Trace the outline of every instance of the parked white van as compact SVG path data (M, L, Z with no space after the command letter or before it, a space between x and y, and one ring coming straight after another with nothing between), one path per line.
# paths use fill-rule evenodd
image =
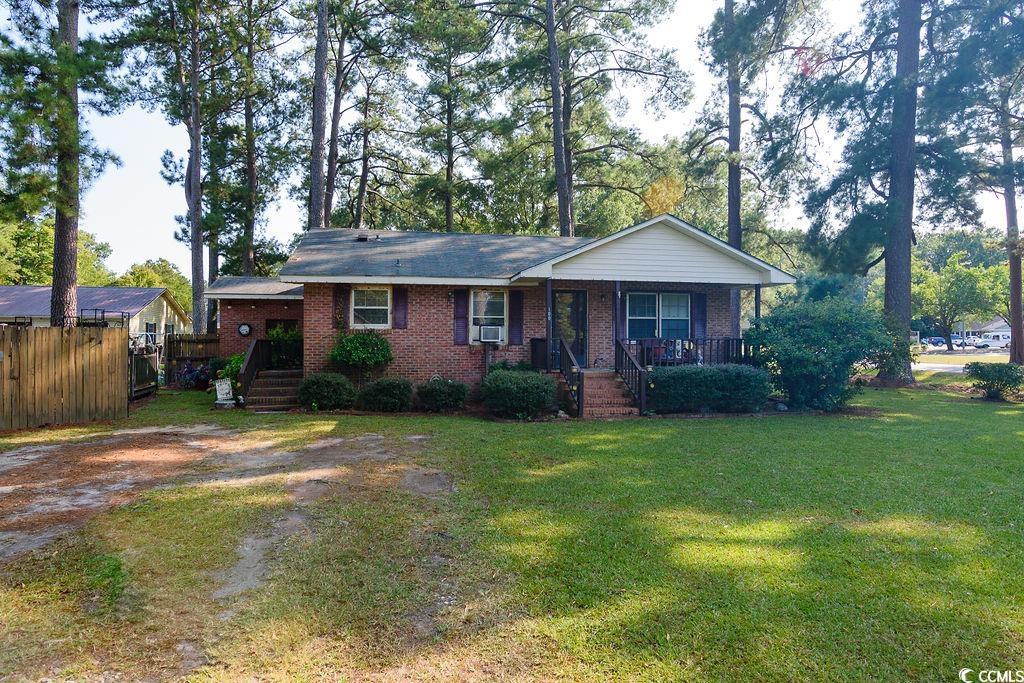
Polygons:
M1011 338L1010 334L1006 333L991 332L982 334L980 339L973 345L977 348L996 348L1000 349L1009 347Z

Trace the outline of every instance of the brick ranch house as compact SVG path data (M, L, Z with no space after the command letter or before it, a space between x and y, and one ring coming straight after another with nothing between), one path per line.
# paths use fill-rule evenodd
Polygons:
M599 405L617 408L608 396L633 394L633 405L641 400L638 372L651 365L735 360L744 350L730 323L729 300L733 289L754 289L757 316L762 287L794 283L794 277L670 215L662 215L602 238L586 238L328 229L307 232L277 279L222 277L211 285L206 295L220 303L219 328L223 353L251 352L275 325L298 328L303 332L302 373L311 373L329 368L328 353L341 331L377 330L389 338L395 360L385 372L420 383L436 375L478 386L488 365L497 361L528 362L547 370L562 370L574 399L581 390L570 369L579 369L596 401L586 414L602 415ZM632 404L627 409L603 411L609 415L636 411ZM623 393L613 383L624 381L630 392Z

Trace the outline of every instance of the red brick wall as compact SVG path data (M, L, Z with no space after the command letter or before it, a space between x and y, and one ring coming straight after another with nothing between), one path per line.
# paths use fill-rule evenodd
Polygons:
M417 285L408 287L408 328L382 331L390 341L395 359L385 374L422 382L434 375L478 385L484 370L484 350L480 345L455 346L453 342L453 303L448 294L456 288L451 286ZM339 331L332 327L333 285L307 284L304 288L303 320L306 373L328 368L328 355ZM589 364L610 367L614 361L613 347L614 285L610 282L557 281L553 289L588 290ZM545 286L520 287L524 293L524 344L520 346L507 345L494 350L491 362L506 360L511 362L530 361L530 338L546 336ZM652 285L648 283L621 283L622 290L707 292L708 335L713 336L729 336L729 288L699 285Z
M218 333L220 340L220 352L223 357L245 352L252 340L266 338L267 329L266 320L296 319L301 329L303 325L303 300L222 300L218 302L220 307ZM242 337L238 332L238 326L243 323L248 323L252 328L252 334L248 337Z

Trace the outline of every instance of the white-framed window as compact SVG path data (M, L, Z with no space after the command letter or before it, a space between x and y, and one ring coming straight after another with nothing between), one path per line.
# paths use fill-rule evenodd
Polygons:
M658 295L654 293L628 293L627 298L627 338L632 339L648 338L657 336L658 311Z
M656 337L666 339L688 339L691 333L691 306L689 294L665 292L661 293L647 292L633 292L627 294L627 325L626 336L630 339L652 338Z
M659 336L668 339L688 339L690 335L690 295L683 293L661 293L659 296L660 300L659 309Z
M351 328L356 329L385 329L391 327L391 289L387 287L359 287L353 289L351 295Z
M508 298L506 290L471 290L470 312L471 340L476 343L494 340L493 333L497 331L497 343L505 343L507 339L508 317ZM482 335L481 328L487 328Z

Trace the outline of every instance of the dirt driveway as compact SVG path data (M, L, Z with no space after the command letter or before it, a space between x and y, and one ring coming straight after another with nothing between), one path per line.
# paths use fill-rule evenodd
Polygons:
M123 430L103 438L68 444L24 447L0 454L0 565L18 555L43 546L85 524L93 516L112 507L129 502L151 487L175 484L243 484L282 476L297 506L328 495L352 474L344 465L365 461L395 462L397 453L385 446L384 438L373 433L352 438L324 439L294 451L280 451L247 439L241 434L211 426L201 425L184 428L152 428ZM402 486L428 495L448 486L447 479L440 474L406 463L393 463L405 471ZM424 437L406 437L402 450L416 450ZM298 514L279 533L294 533L302 521ZM248 586L252 579L238 581Z

